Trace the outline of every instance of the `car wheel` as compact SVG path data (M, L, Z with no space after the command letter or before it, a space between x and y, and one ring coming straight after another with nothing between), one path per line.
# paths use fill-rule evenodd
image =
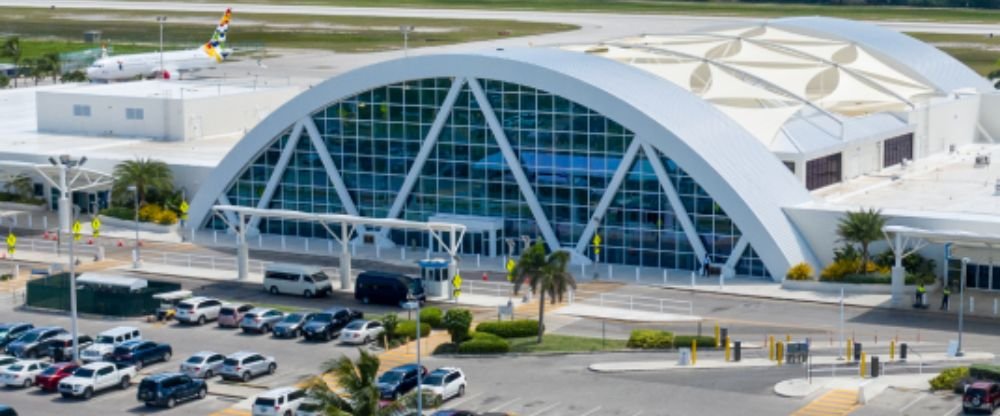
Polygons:
M273 375L275 373L276 369L276 365L272 363L272 364L269 365L268 369L268 373L269 375Z
M175 398L171 397L165 402L167 408L172 408L176 406L176 402Z
M279 293L279 291L277 287L275 286L271 286L269 290L270 293L274 295L280 294Z
M247 382L250 380L251 376L249 372L244 372L241 377L241 379L243 382Z
M309 298L313 297L313 292L309 290L305 290L303 294L303 295L305 298Z
M197 399L202 400L200 399L204 399L207 395L207 388L204 388L204 387L200 389L197 395Z
M65 393L60 393L62 397L62 398L67 399L71 399L73 396L71 394Z
M206 319L204 316L200 316L197 321L197 324L200 326L205 324L206 320Z
M120 382L120 388L124 390L128 388L130 385L130 378L128 377L123 377Z
M86 400L88 400L93 397L93 390L90 388L86 388L83 393L82 397Z
M31 379L26 379L23 384L24 389L25 388L28 388L32 386L33 383Z
M460 397L461 397L465 395L465 386L463 385L459 387L459 388L457 396Z
M372 337L369 335L367 335L364 339L364 344L370 344L372 341Z
M263 325L261 329L261 333L266 333L270 332L271 329L270 328L268 325Z
M209 379L213 377L214 375L213 371L211 370L207 370L204 375L205 380L206 379Z

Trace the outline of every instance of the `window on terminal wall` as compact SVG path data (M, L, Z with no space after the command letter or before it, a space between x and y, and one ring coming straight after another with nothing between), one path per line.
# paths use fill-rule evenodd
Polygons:
M884 157L883 167L887 167L902 163L903 159L913 160L913 133L908 134L885 140L883 153Z
M806 181L807 189L812 190L824 187L841 181L842 173L842 156L840 152L835 154L811 160L807 162L806 171Z
M73 105L73 115L79 117L90 117L91 113L90 105Z
M144 110L141 108L126 108L126 120L144 120Z

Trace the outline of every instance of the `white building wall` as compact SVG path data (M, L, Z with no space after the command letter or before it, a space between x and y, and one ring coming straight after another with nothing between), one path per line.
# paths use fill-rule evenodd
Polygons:
M922 158L939 153L948 152L950 145L960 146L973 143L977 134L976 129L977 122L980 118L980 95L964 95L962 96L937 99L919 107L910 113L909 118L910 125L914 125L915 139L914 148L915 158Z
M983 137L983 139L995 142L1000 142L1000 91L988 94L984 94L980 96L979 118L978 117L979 125L988 137Z

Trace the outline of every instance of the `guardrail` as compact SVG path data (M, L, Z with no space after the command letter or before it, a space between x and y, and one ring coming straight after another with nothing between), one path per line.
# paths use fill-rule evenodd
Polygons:
M178 267L192 269L208 269L214 271L235 271L238 269L237 258L229 256L213 256L151 250L142 250L141 257L143 262L151 263L174 267ZM271 263L252 259L248 261L248 271L257 272L263 274L266 266Z
M16 247L17 251L26 251L38 253L47 253L55 255L67 255L69 248L69 242L63 241L60 248L58 242L53 240L42 240L38 239L18 238ZM97 246L74 242L74 253L77 257L90 256L94 256L98 254L101 249Z
M513 284L508 282L488 281L480 281L469 279L464 279L461 289L464 294L472 294L493 296L502 297L509 297L513 296Z
M576 302L606 307L625 309L632 311L642 311L664 313L678 313L682 314L693 315L693 302L685 300L681 300L665 298L659 298L604 292L583 292L579 291L570 295L570 303Z

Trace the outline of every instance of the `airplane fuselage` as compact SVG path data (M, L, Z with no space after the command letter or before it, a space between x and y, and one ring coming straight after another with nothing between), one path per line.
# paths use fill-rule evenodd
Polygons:
M88 79L100 81L112 81L133 79L139 77L153 77L172 78L177 76L181 73L195 71L203 69L214 68L218 63L215 59L207 55L202 48L188 50L165 52L161 56L159 52L114 56L99 59L87 69Z

